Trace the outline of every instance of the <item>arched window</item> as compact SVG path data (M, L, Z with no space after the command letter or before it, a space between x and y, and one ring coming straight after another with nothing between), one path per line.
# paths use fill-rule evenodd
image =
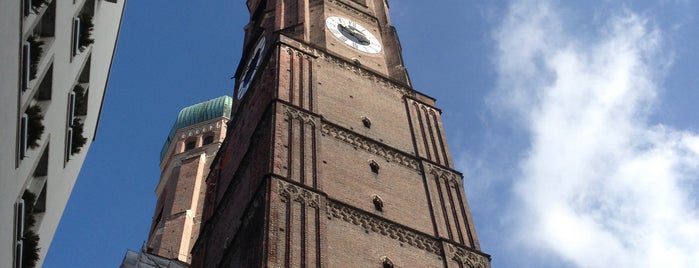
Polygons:
M185 146L185 151L191 150L195 148L196 146L196 140L188 140L190 141L186 141Z
M380 167L378 163L376 161L372 160L370 160L369 163L371 170L373 173L378 174L379 172Z
M385 256L383 257L382 258L383 268L394 268L395 266L391 259Z
M374 205L376 210L379 211L383 211L383 200L377 195L372 195L372 201Z
M214 139L214 135L213 134L211 135L205 136L203 139L203 141L202 145L205 145L213 143Z
M366 117L362 117L362 121L363 125L367 128L371 128L371 121L370 119Z

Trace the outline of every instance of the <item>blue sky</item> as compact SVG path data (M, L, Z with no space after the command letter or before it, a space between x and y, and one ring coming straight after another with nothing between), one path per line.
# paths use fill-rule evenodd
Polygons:
M551 0L471 1L454 0L432 1L390 0L392 21L399 31L404 57L415 89L436 98L443 114L448 140L458 168L465 176L466 190L483 251L493 255L493 267L688 267L699 262L699 220L697 195L699 174L699 72L698 3L687 0L633 1L555 1ZM155 202L154 189L159 177L159 151L180 108L225 94L231 95L234 82L231 78L241 55L242 29L249 17L242 1L209 1L205 4L182 1L133 1L128 2L96 141L92 145L44 265L50 267L117 267L127 248L138 250L147 236Z

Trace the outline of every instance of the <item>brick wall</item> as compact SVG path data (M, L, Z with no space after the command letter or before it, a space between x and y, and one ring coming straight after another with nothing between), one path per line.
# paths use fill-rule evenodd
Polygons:
M441 121L441 111L435 107L434 99L413 90L401 64L399 44L393 28L389 25L385 2L368 0L363 3L342 0L286 1L266 1L265 16L254 17L251 23L267 30L262 33L269 40L262 68L244 97L235 104L231 129L213 167L216 171L208 180L214 189L205 206L208 213L204 229L194 249L194 267L381 267L387 258L397 267L489 267L489 257L480 252L463 188L461 173L454 171ZM371 55L359 52L335 40L324 30L326 17L333 15L347 17L357 21L383 41L385 51ZM246 44L258 38L249 26Z

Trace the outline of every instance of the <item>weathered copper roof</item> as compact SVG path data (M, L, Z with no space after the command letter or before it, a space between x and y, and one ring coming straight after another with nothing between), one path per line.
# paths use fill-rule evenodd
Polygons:
M162 160L177 131L182 128L197 124L202 122L221 117L230 118L231 111L233 100L230 96L222 96L217 98L190 106L182 109L179 113L177 119L174 124L161 151L160 158Z

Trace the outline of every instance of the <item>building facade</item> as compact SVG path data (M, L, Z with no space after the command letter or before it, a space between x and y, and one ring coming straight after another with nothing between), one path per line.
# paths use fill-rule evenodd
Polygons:
M96 135L103 99L120 27L125 0L17 0L13 1L0 1L0 124L0 187L0 267L22 267L41 266L88 150Z
M145 251L149 254L157 255L165 258L178 260L184 263L191 263L190 251L198 236L201 223L201 217L206 189L206 178L209 172L209 167L218 150L226 134L227 122L229 121L232 104L232 97L224 96L184 108L179 113L177 119L170 132L161 152L161 176L155 191L158 198Z
M389 20L387 0L247 0L251 22L246 26L243 56L237 71L232 118L225 140L211 167L203 215L205 223L192 251L194 267L490 267L490 256L481 251L463 187L463 176L456 170L448 148L439 110L434 99L413 89L401 55L401 47L395 30Z

